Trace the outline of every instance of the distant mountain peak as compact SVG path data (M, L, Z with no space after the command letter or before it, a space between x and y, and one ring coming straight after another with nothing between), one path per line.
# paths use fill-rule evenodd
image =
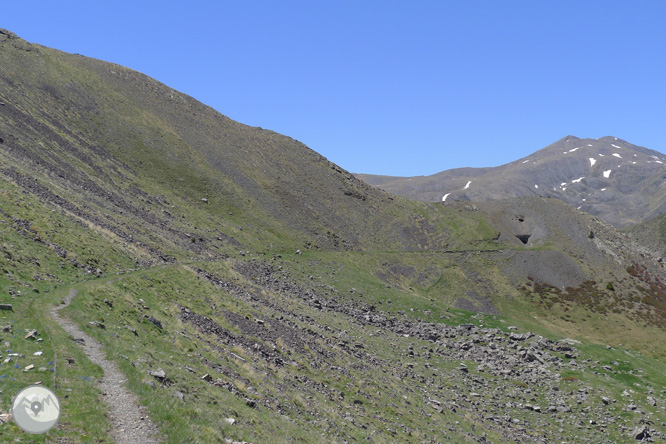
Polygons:
M557 198L581 210L597 216L619 227L623 227L647 220L666 211L666 155L656 151L634 145L614 136L606 136L596 139L568 135L548 146L520 159L501 166L488 168L463 168L443 171L432 176L405 178L365 175L357 175L362 179L389 192L419 200L447 202L454 200L485 201L532 195Z

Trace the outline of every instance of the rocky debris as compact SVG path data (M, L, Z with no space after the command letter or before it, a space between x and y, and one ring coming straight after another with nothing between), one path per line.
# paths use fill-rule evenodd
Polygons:
M37 330L29 330L25 336L25 339L36 339L37 334L38 334Z
M164 328L163 327L161 321L153 317L148 315L144 315L142 319L150 322L160 329Z
M13 305L11 304L0 304L0 310L9 311L13 311Z
M202 376L201 379L207 382L212 382L213 380L212 376L209 375L211 374L206 374Z
M630 436L636 440L642 441L648 439L650 436L649 429L647 425L646 424L642 424L638 426L631 432Z
M339 300L334 289L316 290L295 282L263 261L240 262L235 268L246 278L245 283L224 280L204 270L196 269L197 274L232 296L252 306L254 310L247 316L225 311L219 313L234 330L223 327L212 319L181 306L180 320L196 327L203 335L196 337L233 360L240 360L254 368L272 364L299 366L304 358L313 369L323 368L349 376L351 369L398 379L403 386L424 391L423 408L433 416L450 412L464 412L512 442L559 442L574 436L554 428L552 424L576 424L577 443L610 443L608 431L620 429L625 436L632 431L631 422L646 416L641 402L635 401L636 409L620 414L631 399L617 407L611 391L587 386L573 377L562 378L562 373L570 371L596 373L605 364L584 359L575 346L580 342L571 339L556 341L514 328L503 330L471 324L451 325L419 321L400 314L385 312L373 305L357 300ZM366 339L348 331L320 324L305 312L288 308L276 294L291 300L295 299L315 310L342 314L357 328L385 338L387 346L394 349L404 364L390 365L377 358ZM372 397L355 396L347 401L343 392L298 373L287 383L300 393L318 394L354 409L365 409ZM256 391L239 391L231 381L206 377L208 384L224 388L252 405L266 407L289 417L308 411L310 415L320 415L305 407L292 407L268 397L254 396ZM202 357L202 361L231 380L239 380L239 375L208 362ZM351 424L360 425L364 422L353 412L343 417ZM432 360L449 363L447 372L436 371ZM387 419L384 425L398 433L406 431ZM535 427L548 431L542 437L530 433ZM241 347L243 358L229 351L229 347ZM279 353L274 345L279 339L285 345ZM341 360L349 363L345 369L335 364ZM662 399L658 394L650 394L658 404ZM214 342L206 338L211 334L217 337ZM257 323L258 319L266 319L265 324ZM297 354L285 353L287 349Z

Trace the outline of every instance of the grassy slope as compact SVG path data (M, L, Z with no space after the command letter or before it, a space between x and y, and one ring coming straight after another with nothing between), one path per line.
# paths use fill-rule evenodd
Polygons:
M91 383L100 373L44 314L74 285L81 293L66 312L85 327L90 320L105 323L105 330L90 328L128 375L130 387L140 395L173 442L212 442L226 436L258 442L332 442L343 439L418 442L446 434L451 441L464 442L483 432L492 443L505 441L497 430L467 409L435 415L421 408L431 380L400 381L398 369L403 368L407 349L433 346L422 340L364 326L344 313L316 309L301 297L283 295L237 270L253 258L281 268L291 280L350 304L373 304L392 317L454 324L471 323L502 327L514 324L550 337L575 335L600 343L608 325L626 325L633 334L621 334L623 344L657 354L662 352L643 342L646 332L663 338L663 329L650 330L620 313L612 323L594 309L576 308L565 322L562 304L549 307L524 296L503 270L500 254L476 252L500 247L519 252L527 247L494 243L497 232L479 212L409 201L371 189L289 137L238 124L138 73L116 66L47 49L3 42L0 75L3 118L0 122L2 186L0 195L3 271L0 280L3 301L15 304L15 312L0 312L1 324L14 324L14 334L4 333L8 347L26 355L7 364L1 397L4 410L17 389L40 378L65 400L65 416L52 435L78 441L105 442L104 407ZM243 340L228 344L182 320L181 305L207 318ZM457 298L479 293L509 318L481 316L451 308ZM631 364L644 369L652 387L663 386L661 363L636 354ZM419 374L450 373L456 362L411 358ZM593 361L623 360L624 351L588 346L582 350ZM200 267L247 291L242 293L216 287L193 272ZM286 365L258 357L253 342L282 355ZM163 367L174 384L161 388L146 372ZM45 341L38 344L22 339L24 328L37 328ZM245 397L261 401L277 399L281 407L247 407ZM456 401L446 379L439 380L441 401ZM38 375L10 366L15 362L47 367ZM581 383L601 387L608 382L585 374L575 375ZM528 248L565 250L569 255L581 254L572 244ZM6 440L23 438L15 426L0 430ZM200 379L206 372L228 384L221 388ZM142 320L145 313L162 320L163 331ZM613 384L614 393L634 382L631 378ZM228 416L240 419L234 428L221 421ZM47 371L57 352L58 373ZM74 358L74 364L63 363L63 356ZM176 390L184 394L184 402L175 397ZM176 263L155 269L164 261ZM31 357L38 348L45 354Z

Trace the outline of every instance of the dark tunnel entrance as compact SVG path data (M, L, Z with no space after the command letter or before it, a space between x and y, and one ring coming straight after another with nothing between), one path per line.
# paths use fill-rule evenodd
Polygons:
M532 235L526 234L519 234L515 236L524 244L527 244L531 236Z

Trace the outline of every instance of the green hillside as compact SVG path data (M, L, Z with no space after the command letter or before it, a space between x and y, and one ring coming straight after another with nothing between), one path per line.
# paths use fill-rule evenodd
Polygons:
M0 303L12 304L12 311L0 311L5 350L0 367L0 410L7 411L17 390L38 381L54 389L63 403L61 422L46 435L28 436L12 423L0 424L0 437L7 442L108 442L111 425L97 382L102 372L48 313L74 290L79 293L62 313L103 344L109 358L117 363L169 443L262 442L631 442L641 433L663 439L666 310L660 264L612 227L557 201L535 197L487 204L414 202L373 188L290 137L240 124L146 76L126 68L25 42L7 31L1 31L0 40L0 238L1 249ZM148 373L160 369L167 375L159 379ZM26 339L26 330L37 329L36 338Z

